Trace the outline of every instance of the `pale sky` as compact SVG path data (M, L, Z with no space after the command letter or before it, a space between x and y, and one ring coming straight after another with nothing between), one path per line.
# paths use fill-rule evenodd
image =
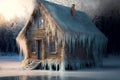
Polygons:
M0 15L2 15L6 18L4 19L10 20L16 16L17 17L22 17L27 18L28 16L29 15L30 15L33 9L34 4L33 0L0 0Z

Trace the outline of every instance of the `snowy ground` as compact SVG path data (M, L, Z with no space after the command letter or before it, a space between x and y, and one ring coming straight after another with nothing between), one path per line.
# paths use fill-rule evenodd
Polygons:
M103 59L103 65L105 65L101 68L93 69L85 69L78 71L68 71L64 72L50 71L33 70L32 71L24 70L20 69L21 63L21 58L20 60L18 56L17 56L13 56L15 57L0 57L0 80L120 80L120 57L110 57L106 59Z
M20 69L21 65L21 57L20 57L16 55L17 56L0 56L0 70L13 70Z

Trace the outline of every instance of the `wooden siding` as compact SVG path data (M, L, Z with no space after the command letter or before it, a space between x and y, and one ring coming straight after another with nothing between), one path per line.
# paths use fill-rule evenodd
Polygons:
M41 29L37 28L39 29L29 30L28 33L28 38L30 39L43 38L45 37L45 29Z

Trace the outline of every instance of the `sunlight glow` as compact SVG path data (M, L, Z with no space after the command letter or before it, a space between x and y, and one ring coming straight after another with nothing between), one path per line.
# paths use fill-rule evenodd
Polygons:
M26 18L28 14L29 15L33 9L34 5L33 0L0 0L0 15L4 16L6 20L10 21L10 20L15 17L19 17L22 18L20 17Z

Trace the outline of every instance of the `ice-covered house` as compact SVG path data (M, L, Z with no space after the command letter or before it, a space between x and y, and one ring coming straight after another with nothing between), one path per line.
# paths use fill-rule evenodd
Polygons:
M96 27L89 18L84 12L77 11L75 10L74 12L74 7L71 8L60 5L46 1L42 0L38 0L37 3L38 3L35 8L30 18L26 24L20 32L16 39L20 48L20 51L24 53L25 54L25 58L24 62L26 66L31 64L35 62L40 62L40 66L39 64L40 69L55 70L73 70L80 69L86 67L90 67L99 66L102 64L100 59L101 55L105 48L106 47L107 39Z

